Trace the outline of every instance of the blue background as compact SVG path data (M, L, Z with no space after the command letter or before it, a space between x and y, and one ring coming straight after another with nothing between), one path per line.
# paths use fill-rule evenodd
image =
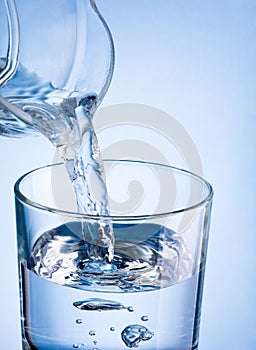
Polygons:
M253 226L255 219L255 135L256 128L255 107L256 4L254 0L218 0L214 1L184 0L131 0L127 1L109 0L98 0L98 5L105 17L113 34L117 52L116 70L110 90L104 101L105 105L127 102L142 103L156 107L173 115L187 130L196 144L201 156L205 177L213 184L215 191L202 317L200 350L256 350L256 298L255 252L256 240ZM0 150L2 175L0 183L0 219L2 223L0 253L0 311L1 349L19 349L18 291L14 215L12 188L17 177L33 167L52 162L54 149L43 137L17 140L0 138Z

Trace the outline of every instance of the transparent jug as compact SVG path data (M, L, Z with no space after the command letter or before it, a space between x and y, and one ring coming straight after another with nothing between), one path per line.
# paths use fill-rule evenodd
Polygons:
M94 0L0 0L0 135L12 137L20 137L31 134L42 133L55 145L62 143L65 132L69 134L83 115L92 116L103 98L108 88L112 77L114 64L114 52L113 41L108 26L100 13Z

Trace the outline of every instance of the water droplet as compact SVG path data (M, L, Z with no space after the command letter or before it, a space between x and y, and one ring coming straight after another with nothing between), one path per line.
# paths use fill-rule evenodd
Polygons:
M149 320L149 317L145 315L141 317L141 320L145 322Z
M91 336L95 336L95 330L94 332L93 330L89 332L90 337Z
M96 340L93 341L94 345L96 345L98 341Z
M76 322L78 324L82 324L83 320L82 322L82 319L77 319Z
M79 344L73 344L73 348L77 349L81 347L80 346Z
M141 341L145 341L149 340L153 337L154 333L150 331L145 327L140 325L129 325L122 331L121 336L123 341L126 345L127 347L134 348L138 347L138 345Z
M134 312L134 308L132 306L128 306L127 309L129 312Z
M115 331L115 327L110 327L110 331L113 331L111 332Z
M125 309L125 306L118 302L97 298L93 298L85 300L74 302L73 305L79 309L81 310L90 311L105 311L120 310Z

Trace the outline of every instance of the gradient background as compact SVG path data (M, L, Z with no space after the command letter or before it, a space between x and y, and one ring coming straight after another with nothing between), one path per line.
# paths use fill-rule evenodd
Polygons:
M117 56L115 75L104 105L127 102L143 103L163 110L174 116L186 129L196 144L201 156L204 170L204 177L212 183L215 193L203 305L200 350L256 350L256 293L255 256L256 238L253 226L255 219L255 138L256 124L255 107L256 5L255 0L217 0L213 1L185 0L97 0L98 5L110 26L115 41ZM17 177L32 168L52 161L54 151L49 142L41 138L29 138L19 140L0 138L0 148L2 179L0 186L0 218L2 225L0 252L0 315L1 349L20 349L18 292L14 214L12 188Z

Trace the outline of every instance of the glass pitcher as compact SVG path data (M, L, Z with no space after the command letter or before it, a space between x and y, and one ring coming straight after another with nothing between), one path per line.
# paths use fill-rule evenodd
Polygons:
M113 41L108 26L100 13L94 0L0 0L0 30L1 35L0 46L0 135L12 137L19 137L40 132L54 143L58 143L64 128L70 131L74 126L74 120L79 119L80 113L76 113L82 105L83 113L92 116L103 98L109 86L113 74L114 60L114 50Z

